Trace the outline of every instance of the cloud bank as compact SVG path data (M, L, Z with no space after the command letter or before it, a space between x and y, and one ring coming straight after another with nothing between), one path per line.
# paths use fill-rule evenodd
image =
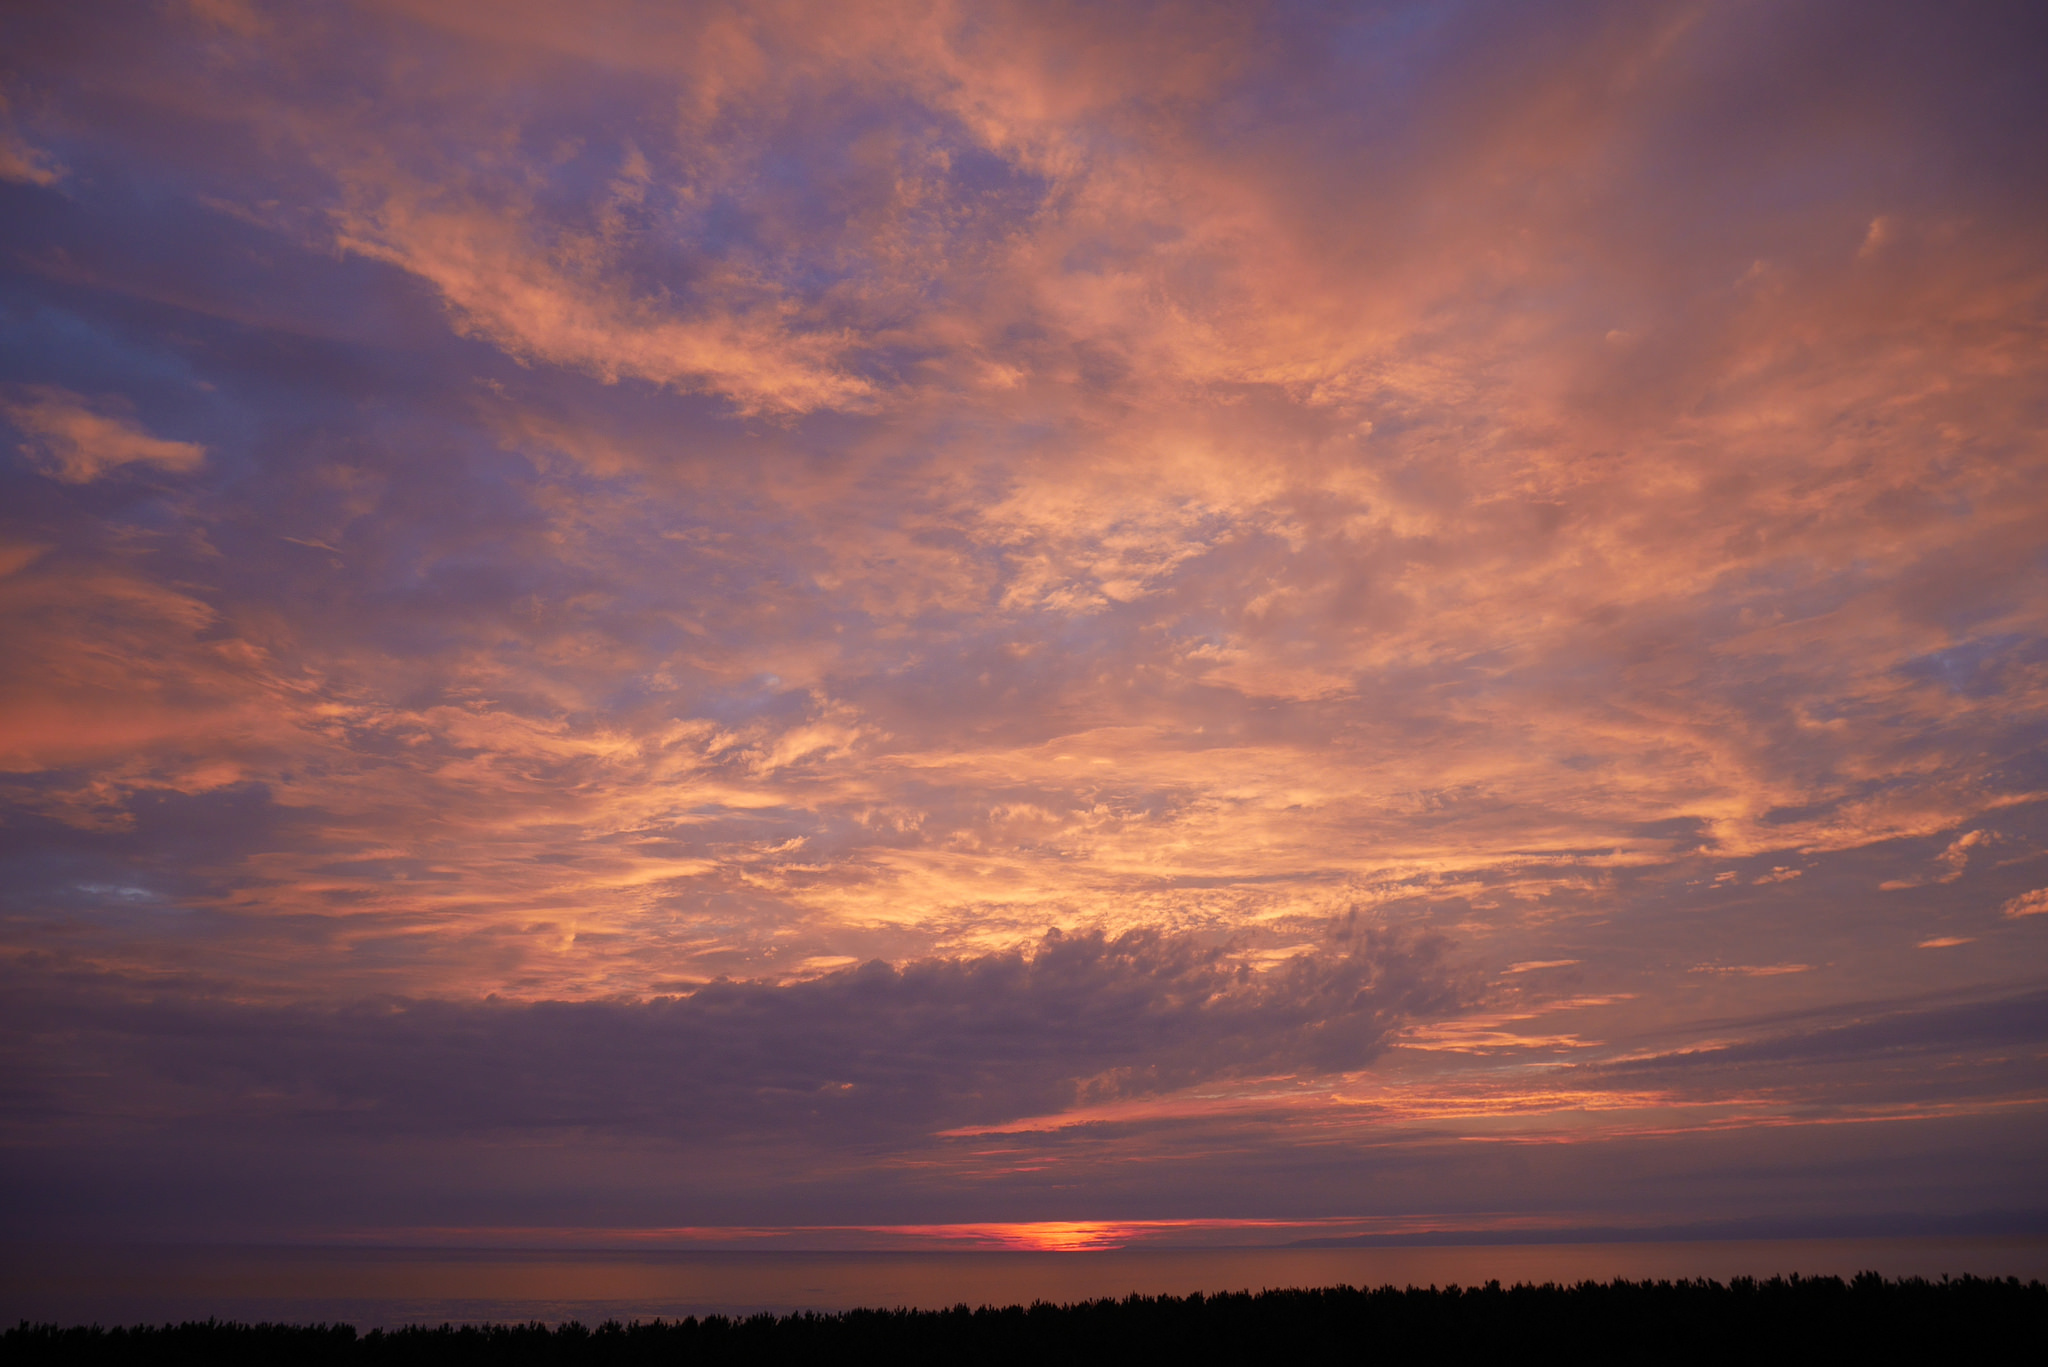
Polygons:
M44 1048L18 1059L20 1096L42 1095L49 1120L202 1113L404 1134L582 1127L703 1142L796 1134L855 1141L1001 1122L1082 1104L1143 1098L1205 1082L1357 1072L1379 1057L1413 1018L1457 1006L1462 994L1431 944L1394 944L1369 934L1261 972L1188 940L1131 931L1117 938L1049 935L1032 953L869 964L782 986L720 980L682 996L638 1002L375 1001L338 1008L258 1007L86 976L55 990L19 981L9 1009L14 1028L43 1037ZM150 1077L155 1095L105 1092L106 1077Z

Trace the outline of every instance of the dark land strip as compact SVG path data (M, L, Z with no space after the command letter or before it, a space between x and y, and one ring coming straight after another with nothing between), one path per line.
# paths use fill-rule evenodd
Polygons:
M114 1328L22 1324L0 1334L0 1361L9 1364L407 1364L494 1367L528 1364L661 1364L877 1361L895 1363L1049 1363L1578 1361L1620 1362L2048 1361L2048 1285L1997 1278L1888 1279L1869 1271L1846 1281L1837 1277L1659 1281L1430 1288L1330 1288L1092 1300L1075 1304L706 1317L671 1321L418 1327L360 1334L349 1325L200 1323Z

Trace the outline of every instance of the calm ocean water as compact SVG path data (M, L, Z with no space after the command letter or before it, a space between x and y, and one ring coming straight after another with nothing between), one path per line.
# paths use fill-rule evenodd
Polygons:
M118 1324L202 1318L353 1323L359 1328L450 1322L603 1320L878 1306L939 1306L1071 1301L1093 1297L1323 1285L1433 1284L1600 1279L1842 1274L1873 1268L1888 1275L1992 1275L2048 1279L2048 1238L2010 1237L1793 1240L1299 1249L1276 1248L1021 1252L828 1253L317 1248L17 1247L0 1252L0 1321Z

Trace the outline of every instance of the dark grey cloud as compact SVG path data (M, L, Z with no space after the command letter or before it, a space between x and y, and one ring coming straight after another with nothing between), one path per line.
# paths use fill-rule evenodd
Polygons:
M377 1134L575 1127L694 1139L819 1137L855 1142L1014 1119L1086 1101L1139 1097L1207 1080L1357 1070L1381 1055L1402 1025L1456 1008L1469 994L1435 940L1341 930L1319 951L1259 973L1216 946L1158 933L1049 935L1032 951L891 965L878 961L790 985L719 980L684 996L641 1001L374 1000L336 1007L235 1005L174 987L148 991L102 977L16 972L8 999L17 1135L119 1114L145 1122L203 1113Z
M1616 1073L1663 1073L1676 1076L1691 1071L1725 1068L1746 1070L1760 1064L1836 1065L1877 1060L1917 1061L1930 1054L1954 1058L1985 1050L2039 1050L2048 1045L2048 991L2037 990L1985 1000L1933 1003L1885 1003L1862 1008L1837 1008L1822 1019L1768 1026L1749 1039L1645 1055L1605 1065Z

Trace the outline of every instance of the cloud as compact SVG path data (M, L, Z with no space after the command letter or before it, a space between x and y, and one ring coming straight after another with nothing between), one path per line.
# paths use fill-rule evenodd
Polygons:
M1351 1072L1373 1063L1410 1021L1456 1008L1467 991L1432 941L1339 927L1321 949L1260 972L1195 939L1144 932L1045 937L1032 952L863 965L784 985L718 980L679 997L630 1002L380 1000L333 1008L241 1006L142 983L90 978L24 983L9 1012L16 1031L61 1031L63 1042L20 1080L53 1125L112 1115L236 1114L261 1124L315 1123L377 1133L458 1133L573 1127L700 1140L820 1134L843 1140L991 1124L1078 1103L1137 1098L1220 1079Z
M1927 1056L1937 1057L1963 1047L2001 1049L2031 1046L2048 1040L2048 993L2032 991L1984 1000L1929 1004L1900 1003L1822 1013L1789 1029L1758 1021L1751 1038L1616 1061L1602 1066L1615 1074L1723 1070L1759 1063L1825 1065Z
M55 386L14 387L0 402L0 413L32 441L21 449L59 479L69 483L86 483L120 467L141 463L184 474L202 466L207 452L200 444L156 438L123 413L106 411L81 395Z
M0 129L0 179L42 186L52 185L62 177L63 169L44 154L22 141L10 129Z
M1847 263L1869 222L1772 238L1743 202L1684 187L1698 286L1669 287L1671 220L1637 175L1752 123L1713 78L1744 52L1821 41L1758 18L1592 9L1542 37L1555 63L1517 59L1533 28L1361 19L1312 43L1277 13L1117 22L1002 9L973 24L914 7L799 22L711 6L685 16L621 5L601 31L536 10L378 9L347 35L311 22L159 34L213 54L206 83L162 83L141 47L108 49L153 117L266 130L256 141L183 139L162 165L220 211L151 220L149 240L177 244L177 288L136 275L156 248L98 209L52 233L80 278L216 319L202 343L152 339L121 385L202 356L241 416L204 434L266 472L235 499L181 510L194 553L149 562L208 615L207 648L278 663L219 691L267 722L268 753L237 752L286 802L329 812L333 838L447 868L546 943L620 944L607 988L655 910L731 895L808 938L787 961L840 953L882 924L1013 944L1043 926L1313 913L1416 880L1504 879L1532 850L1573 880L1610 861L1672 860L1710 842L1730 855L1848 848L1965 825L2028 786L2007 771L1967 777L1956 756L1999 751L2039 710L2026 646L2042 606L1999 568L2026 554L2031 467L1959 446L1937 469L1922 457L1954 431L2021 433L2027 377L2010 311L2035 269L1990 211L1946 244L1910 185L1887 197L1886 278ZM1280 88L1302 146L1342 148L1343 175L1203 110L1251 108ZM1791 162L1860 149L1822 110L1854 81L1784 109ZM1386 86L1428 157L1378 123L1352 67L1383 50L1412 76ZM257 365L227 327L260 318L322 352ZM1900 158L1948 165L1939 120L1904 127ZM195 547L254 519L278 538L216 561ZM144 678L185 649L138 635L119 654ZM226 743L166 725L149 753ZM435 83L413 82L393 53L434 53ZM1633 75L1577 104L1587 69ZM107 114L109 156L143 135ZM1624 321L1637 345L1578 347ZM1460 204L1425 221L1379 204ZM1968 24L1936 46L1973 51Z
M54 185L68 174L67 169L47 153L27 142L16 129L10 116L10 104L4 94L0 94L0 180L45 187Z
M2037 889L2009 899L2001 907L2001 913L2008 918L2017 918L2048 913L2048 889Z
M829 330L802 327L794 303L737 274L698 281L698 317L678 316L672 300L640 298L608 280L603 244L577 250L524 239L518 224L533 217L530 207L489 203L437 207L419 202L417 187L378 186L370 205L341 213L336 238L339 247L399 266L427 280L448 304L461 330L489 341L522 358L588 370L610 383L628 377L724 394L744 413L866 407L874 386L838 363L846 341Z
M1946 871L1933 879L1907 880L1888 880L1880 885L1880 890L1890 891L1923 886L1930 881L1945 884L1955 882L1963 876L1967 868L1970 852L1994 838L1982 830L1971 830L1955 838L1936 858Z

